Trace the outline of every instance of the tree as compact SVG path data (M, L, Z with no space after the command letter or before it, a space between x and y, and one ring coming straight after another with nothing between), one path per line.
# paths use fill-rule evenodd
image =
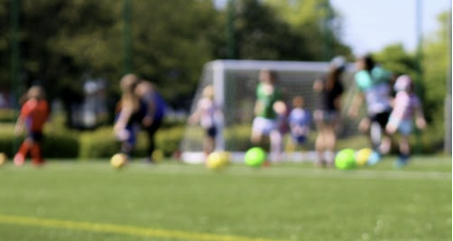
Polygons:
M11 54L10 49L10 25L4 24L0 24L0 88L4 88L9 87L9 82L6 81L10 79L10 63L11 57L10 59ZM10 23L10 17L11 11L8 11L9 7L6 1L0 1L0 23Z
M316 37L321 35L313 35L313 33L321 33L318 24L304 25L303 28L294 25L286 19L284 14L279 11L278 7L265 1L253 0L236 0L233 7L234 15L234 50L236 57L240 59L283 60L322 60L324 47ZM224 13L225 21L230 13L231 9L227 9ZM312 27L316 30L311 31Z
M290 59L296 59L300 56L295 47L303 41L297 38L290 30L288 25L277 17L274 10L264 5L260 1L254 0L237 1L236 10L236 20L235 24L236 30L238 53L238 58L243 59L279 60Z
M377 61L382 64L387 69L393 72L395 76L400 76L398 75L406 74L410 75L413 80L417 79L417 60L415 54L411 54L407 52L404 48L402 44L398 43L399 44L395 44L387 46L382 50L375 56Z
M425 92L424 107L425 113L433 126L441 130L443 129L444 117L444 101L447 91L447 86L446 82L447 78L447 70L451 64L449 61L449 55L452 54L447 51L451 43L448 36L450 34L451 28L449 17L450 13L446 12L438 16L439 28L436 33L432 34L425 42L425 46L423 50L423 60L422 64L423 70L423 81L425 88Z
M212 59L216 47L210 40L212 33L219 30L219 18L213 6L211 1L183 0L164 1L154 0L142 0L134 2L133 8L134 12L133 19L133 65L134 71L146 78L155 82L162 91L165 97L175 106L185 102L192 97L200 76L203 64Z
M305 40L300 47L307 50L307 60L323 60L327 61L336 55L343 55L348 57L352 57L351 48L341 42L342 26L342 19L335 9L331 6L329 0L265 0L265 3L277 11L278 16L291 26L292 31Z
M47 89L49 99L62 99L68 110L72 103L83 98L83 83L88 77L102 78L108 81L110 94L119 94L118 82L123 74L123 38L124 34L123 1L95 0L18 0L20 7L20 83L14 83L23 90L38 81ZM212 0L174 0L170 1L150 0L128 0L131 4L131 32L127 37L131 39L131 66L134 73L155 83L172 106L178 108L188 108L190 101L197 86L203 65L210 60L227 57L227 12L215 9ZM243 59L302 60L323 60L324 46L318 39L324 34L320 18L322 12L311 15L314 0L307 0L310 4L304 5L302 14L305 19L298 25L286 18L279 9L266 1L254 0L236 0L234 27L237 57ZM0 88L11 88L10 63L11 50L10 21L10 0L0 0ZM329 17L328 33L332 36L334 46L341 45L337 41L335 21ZM347 53L347 46L344 49L335 53Z
M111 91L118 92L118 81L123 73L122 63L123 59L122 44L123 28L122 1L114 1L102 0L98 1L84 0L71 1L61 0L21 0L20 10L21 84L23 90L35 82L39 82L46 87L50 99L63 98L67 104L82 96L82 86L86 77L102 77L110 82ZM159 1L129 0L132 4L132 43L133 57L132 61L133 71L145 78L153 81L160 87L170 103L177 104L181 98L191 97L198 79L202 65L212 58L215 46L210 40L210 35L218 29L217 13L210 0L190 0ZM0 20L0 30L2 34L0 38L1 73L0 85L8 86L10 82L10 31L9 18L10 0L0 0Z

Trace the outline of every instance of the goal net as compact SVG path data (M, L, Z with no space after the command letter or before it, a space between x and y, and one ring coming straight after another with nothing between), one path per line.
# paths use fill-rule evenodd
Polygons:
M214 97L216 104L222 108L223 116L216 139L216 149L231 152L232 161L241 161L245 151L252 147L250 140L251 126L254 116L254 106L256 98L256 89L260 69L267 69L277 72L277 83L283 94L284 101L291 107L291 100L296 96L302 96L305 100L305 108L313 114L317 101L317 95L313 90L313 84L316 79L327 73L329 66L328 62L267 61L241 60L215 60L208 63L204 66L198 88L193 100L191 111L192 114L205 86L212 85L215 93ZM181 144L182 160L187 162L196 163L203 161L203 140L204 132L199 126L188 124ZM356 89L351 86L354 67L349 65L343 79L343 84L346 91L344 95L343 106L348 106ZM341 128L338 130L339 138L345 139L358 135L357 126L357 121L348 119L342 122ZM283 159L289 161L306 160L312 162L313 158L309 155L304 158L297 156L302 152L289 150L287 136L282 145L286 155ZM312 121L311 126L312 131L306 145L305 150L307 154L314 149L314 143L316 128ZM343 108L342 117L346 116L346 108Z

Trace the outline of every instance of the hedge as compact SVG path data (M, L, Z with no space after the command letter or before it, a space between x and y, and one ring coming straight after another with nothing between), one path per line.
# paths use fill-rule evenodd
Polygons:
M74 134L64 133L53 133L50 135L46 134L43 140L42 152L45 157L52 158L58 157L59 158L74 158L78 157L79 153L79 141L78 136ZM4 152L8 157L14 156L15 152L19 147L24 140L24 136L14 136L11 130L11 133L2 133L0 136L0 152Z
M105 158L111 156L120 150L120 143L115 138L112 131L112 127L105 127L89 132L85 132L80 135L80 158ZM175 126L170 128L161 128L156 134L155 140L157 149L162 151L167 158L179 149L179 145L184 133L184 126ZM137 145L131 155L138 157L142 156L145 157L148 143L146 133L142 132L138 134Z
M112 128L108 128L104 127L93 131L86 131L81 133L79 141L80 141L80 149L78 157L83 159L90 158L103 158L112 156L120 150L120 145L115 139L112 130Z
M16 121L17 117L17 112L15 110L11 109L0 109L0 123L12 123Z
M81 158L82 160L91 159L108 158L120 150L120 145L113 135L112 126L106 126L93 131L77 132L67 130L63 128L57 128L51 127L46 129L43 145L43 154L49 158ZM175 126L163 128L156 133L156 149L162 151L166 157L169 157L179 150L180 144L185 131L185 125L173 125ZM432 134L433 132L427 130L422 133L411 137L411 143L414 153L422 153L426 154L438 152L442 146L442 136ZM16 150L23 140L23 137L17 137L13 135L14 124L10 124L0 123L0 152L6 153L9 157L13 157L13 150ZM233 144L236 150L247 150L251 145L249 138L250 134L250 126L236 126L225 130L226 143ZM352 148L357 149L369 146L368 139L363 134L346 139L339 139L337 149L348 148ZM143 157L146 155L147 143L146 133L141 132L138 137L138 143L132 155L136 157ZM312 132L306 147L313 150L316 133ZM397 151L396 145L393 151Z

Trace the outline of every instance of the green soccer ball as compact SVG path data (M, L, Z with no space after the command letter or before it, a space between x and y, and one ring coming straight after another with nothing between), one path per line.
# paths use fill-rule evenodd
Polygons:
M244 160L246 165L253 167L257 167L261 166L266 159L267 157L266 153L262 148L258 147L254 147L250 149L245 153L245 155Z
M335 166L339 169L344 170L348 170L356 168L355 153L356 152L352 149L348 148L349 149L344 149L338 152L335 158Z

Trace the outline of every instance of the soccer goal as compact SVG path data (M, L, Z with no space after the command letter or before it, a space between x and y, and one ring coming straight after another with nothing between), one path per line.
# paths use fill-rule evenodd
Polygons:
M296 96L303 96L305 100L305 106L311 113L315 109L317 101L317 95L313 90L313 84L316 79L328 72L329 62L270 61L238 60L215 60L205 64L202 73L197 91L194 97L191 111L193 111L202 93L203 88L208 85L213 85L215 93L215 102L221 107L224 114L216 141L217 150L227 151L231 153L232 161L242 161L244 152L253 146L250 141L251 126L254 116L254 105L256 98L256 89L260 69L269 69L277 73L277 83L282 91L285 103L286 101L290 107L292 98ZM203 161L203 137L204 133L200 126L193 125L187 125L181 145L182 161L196 163ZM349 105L355 88L351 87L354 65L348 65L343 83L346 91L344 96L344 106ZM357 135L357 121L345 121L338 132L341 138ZM284 159L289 161L314 160L309 156L304 158L299 156L300 152L286 151ZM313 140L307 140L307 153L313 150L314 145ZM316 130L312 122L312 136Z

